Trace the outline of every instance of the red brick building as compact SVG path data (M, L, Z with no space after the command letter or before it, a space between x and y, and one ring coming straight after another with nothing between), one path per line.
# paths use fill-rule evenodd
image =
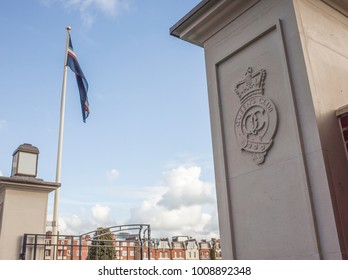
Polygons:
M206 241L208 240L203 239L198 243L199 251L199 259L202 260L210 260L210 254L212 246L211 242Z
M174 237L172 238L171 247L171 259L174 260L185 260L186 258L186 251L185 242L182 238Z
M204 239L199 242L187 236L174 236L170 242L168 238L162 238L157 240L145 241L142 245L137 237L129 236L114 236L115 240L113 243L116 251L115 260L149 260L206 260L210 259L210 253L212 248L214 248L215 254L215 259L221 259L221 254L220 239L213 239L209 241ZM63 236L59 237L57 246L53 246L51 242L52 237L51 232L47 232L43 245L44 253L44 260L51 260L51 255L55 247L57 251L57 260L86 260L88 255L88 249L92 244L90 235L78 236Z
M85 235L80 237L72 236L64 236L60 238L57 242L58 243L55 247L51 244L52 238L52 232L50 231L46 233L43 246L44 254L44 260L51 260L52 256L54 250L56 250L56 258L54 259L61 260L86 260L88 254L88 250L90 237L89 235Z

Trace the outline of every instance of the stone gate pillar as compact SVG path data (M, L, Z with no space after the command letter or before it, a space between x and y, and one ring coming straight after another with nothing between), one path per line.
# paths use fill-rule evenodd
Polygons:
M172 35L204 48L205 53L212 134L219 219L223 259L347 259L348 237L348 163L339 122L335 111L348 103L348 1L318 0L204 0L170 29Z
M48 182L46 182L41 179L36 178L37 172L37 157L39 152L37 148L29 144L23 144L17 149L13 155L12 173L11 177L0 176L0 260L14 260L19 259L20 255L23 236L27 233L32 234L45 234L47 216L48 194L52 191L59 187L60 184Z

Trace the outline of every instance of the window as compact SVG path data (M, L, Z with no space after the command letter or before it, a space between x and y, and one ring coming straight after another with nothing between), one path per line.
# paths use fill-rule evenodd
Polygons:
M130 252L130 256L133 257L134 257L135 254L133 250L131 251Z
M122 256L127 256L127 254L128 256L127 251L122 251Z

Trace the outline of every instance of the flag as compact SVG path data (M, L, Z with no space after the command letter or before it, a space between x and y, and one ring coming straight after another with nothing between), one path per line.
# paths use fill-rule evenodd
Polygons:
M69 43L67 53L67 65L75 74L78 87L79 90L81 106L83 121L86 122L87 116L88 118L90 112L87 94L88 88L88 84L86 79L82 71L72 45L70 34L69 35Z

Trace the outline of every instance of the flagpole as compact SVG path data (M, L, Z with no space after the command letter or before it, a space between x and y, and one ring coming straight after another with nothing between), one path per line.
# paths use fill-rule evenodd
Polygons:
M64 64L63 78L62 89L61 99L60 118L60 123L58 143L57 161L56 172L56 183L61 183L61 170L62 150L63 140L64 128L65 106L66 89L67 71L67 59L68 53L69 39L71 27L67 26L66 28L67 32L66 44ZM54 207L53 211L52 232L52 239L53 251L51 255L51 259L56 259L57 242L58 228L58 215L59 193L59 188L56 188L54 195Z

